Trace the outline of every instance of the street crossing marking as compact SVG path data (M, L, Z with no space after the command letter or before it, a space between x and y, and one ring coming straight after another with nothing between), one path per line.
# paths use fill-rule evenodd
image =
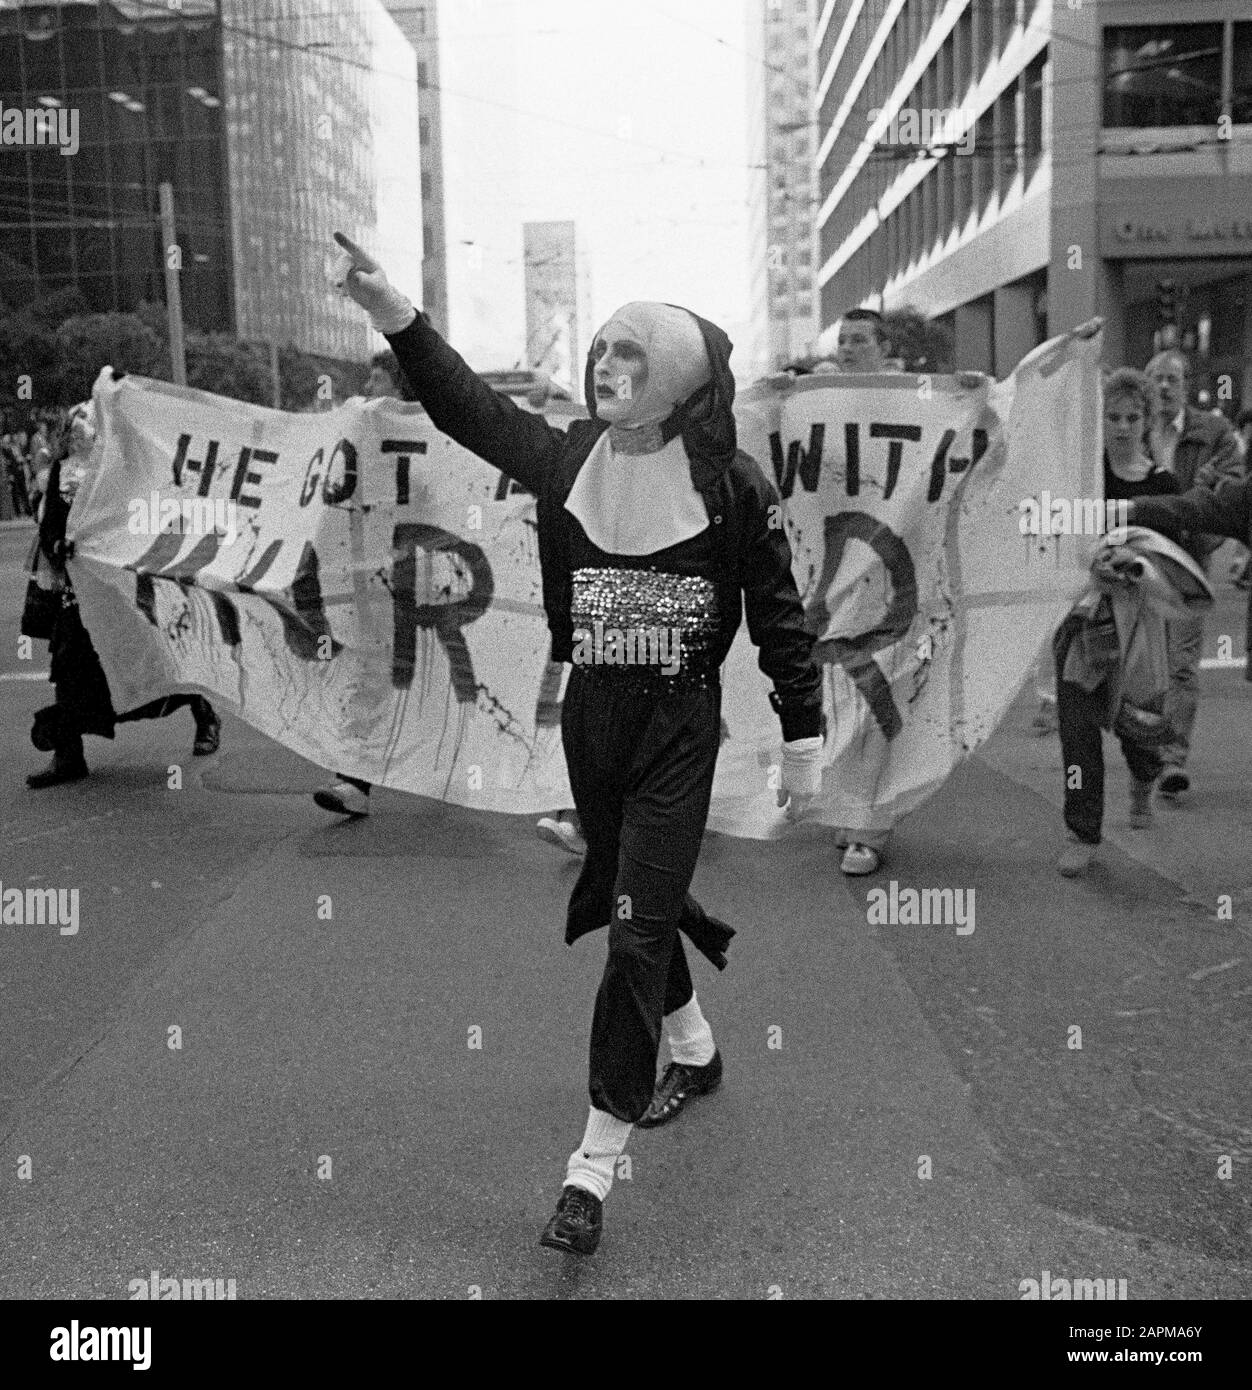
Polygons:
M12 672L0 673L0 681L42 681L50 678L50 671L40 672Z

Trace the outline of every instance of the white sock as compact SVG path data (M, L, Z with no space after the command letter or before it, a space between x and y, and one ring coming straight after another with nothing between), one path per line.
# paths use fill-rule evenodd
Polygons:
M684 1006L665 1017L663 1021L673 1060L681 1064L703 1066L711 1062L715 1051L715 1047L711 1028L701 1011L694 991L691 999Z
M579 1148L570 1155L564 1184L582 1187L603 1201L607 1196L613 1181L615 1160L624 1150L633 1125L605 1112L591 1106L583 1140Z

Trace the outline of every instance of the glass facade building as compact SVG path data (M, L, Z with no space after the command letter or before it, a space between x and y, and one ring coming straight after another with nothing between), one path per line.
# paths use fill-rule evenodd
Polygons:
M328 290L325 274L333 230L343 230L376 253L399 284L420 284L422 223L418 136L416 55L379 0L350 0L314 7L295 0L72 0L47 4L0 0L0 98L4 109L77 111L81 146L68 158L55 147L0 145L0 301L76 284L94 310L132 310L140 301L165 301L158 189L163 180L173 185L184 319L189 327L296 346L325 356L359 360L382 344L353 305Z
M179 9L127 0L104 3L21 4L0 0L0 102L5 110L77 111L78 150L67 157L52 145L0 145L0 300L19 301L39 291L78 286L93 311L129 310L142 300L164 301L158 187L163 180L173 184L183 265L182 292L185 321L199 328L226 331L232 327L232 251L226 214L225 151L221 94L221 35L215 0L183 0Z
M292 0L222 0L226 135L239 337L287 342L334 357L357 358L381 346L354 305L326 290L325 269L333 230L343 231L375 253L398 285L420 284L422 222L418 150L417 61L412 48L378 0L347 0L312 6Z

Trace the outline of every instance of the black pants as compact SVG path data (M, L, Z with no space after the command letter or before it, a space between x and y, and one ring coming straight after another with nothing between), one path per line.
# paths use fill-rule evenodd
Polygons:
M1103 683L1093 693L1063 679L1064 654L1057 662L1057 708L1065 784L1064 819L1066 825L1084 844L1100 844L1104 803L1104 765L1101 721L1107 705L1108 691ZM1133 777L1140 782L1154 781L1161 771L1162 763L1158 752L1120 739L1121 747ZM1078 786L1072 786L1074 769L1078 771Z
M678 931L683 930L720 965L732 930L706 915L688 892L706 823L719 744L721 691L718 686L652 691L615 672L589 673L576 665L571 674L562 706L562 734L572 792L588 851L569 905L566 941L609 924L609 955L596 1000L591 1033L589 1090L592 1106L633 1123L646 1109L654 1090L662 1017L690 1001L694 987Z
M215 719L215 710L204 696L180 693L163 697L116 716L116 723L129 722L167 717L183 707L190 707L197 726Z

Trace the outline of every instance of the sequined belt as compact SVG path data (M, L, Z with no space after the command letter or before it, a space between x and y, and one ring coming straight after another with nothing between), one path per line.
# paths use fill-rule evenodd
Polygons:
M715 585L708 579L649 570L587 567L572 571L571 613L574 667L599 680L630 681L649 688L717 684L721 676L712 656L719 629Z

